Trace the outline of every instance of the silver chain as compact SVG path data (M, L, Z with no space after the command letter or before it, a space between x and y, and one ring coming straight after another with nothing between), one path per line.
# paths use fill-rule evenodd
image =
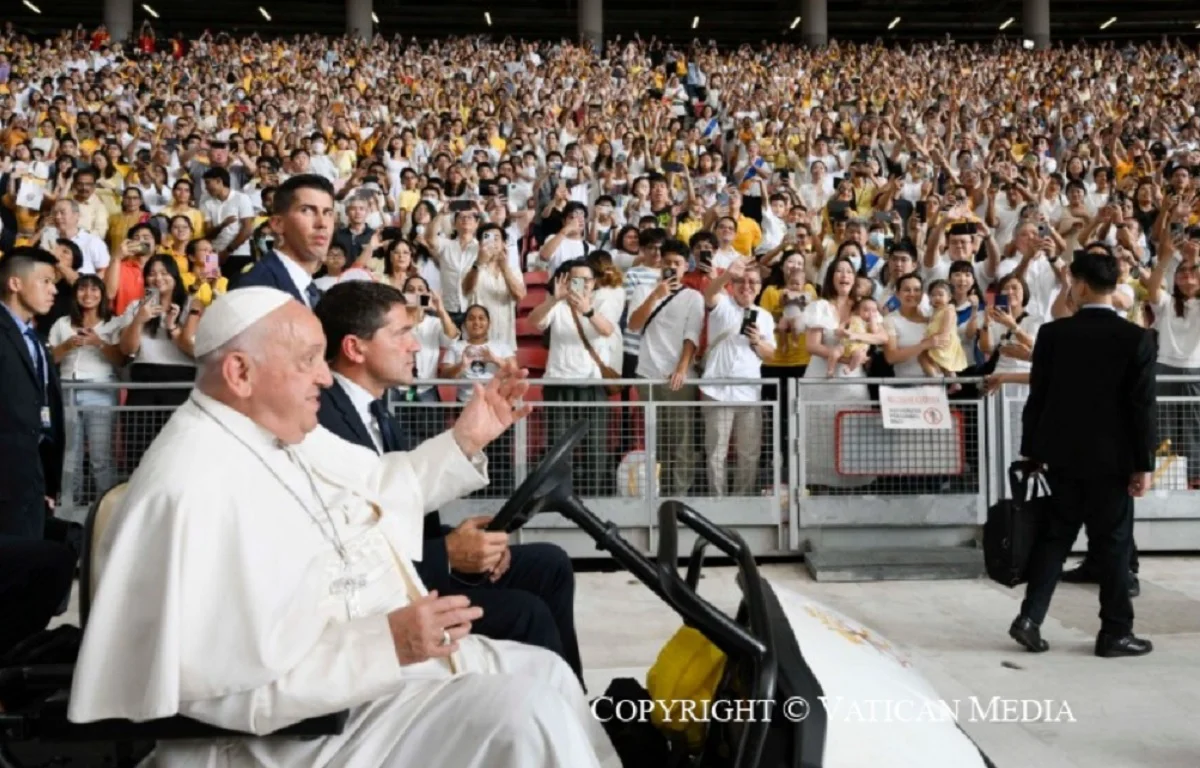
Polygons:
M192 401L200 411L210 418L254 455L279 483L300 505L323 536L333 547L344 564L349 565L349 555L337 529L328 506L318 490L314 479L306 465L291 446L286 446L276 439L276 445L284 450L300 468L308 481L313 494L321 506L331 530L327 532L325 526L302 498L279 474L262 455L243 438L225 424L193 397Z

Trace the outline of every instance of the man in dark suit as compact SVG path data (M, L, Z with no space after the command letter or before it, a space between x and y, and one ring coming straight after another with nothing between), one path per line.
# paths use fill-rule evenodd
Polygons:
M1055 504L1031 555L1028 585L1020 613L1010 628L1010 635L1030 651L1039 652L1049 649L1040 632L1067 554L1083 525L1096 549L1100 577L1101 628L1095 643L1095 655L1103 657L1142 655L1150 652L1153 644L1132 634L1133 610L1128 586L1135 497L1143 496L1151 484L1156 442L1155 368L1157 352L1156 335L1124 319L1111 306L1119 274L1117 261L1108 245L1096 242L1077 254L1071 265L1071 299L1079 309L1073 316L1042 326L1033 351L1029 394L1023 416L1022 455L1044 466Z
M49 253L37 248L17 248L0 262L0 380L0 535L43 539L47 514L59 492L64 447L63 408L61 388L52 358L36 332L33 319L51 310L57 291L56 259Z
M490 517L469 518L454 529L444 528L436 511L425 516L423 558L415 565L427 588L443 595L464 595L483 610L483 617L473 624L473 632L496 639L513 640L543 647L558 653L582 680L582 668L574 624L574 579L571 561L561 548L545 542L508 547L506 534L484 530ZM418 343L412 333L419 307L408 305L403 294L388 284L356 281L335 285L323 297L316 310L327 339L326 357L333 372L334 384L322 392L319 419L322 426L346 440L380 452L411 449L399 423L386 412L384 398L389 388L411 384Z
M322 294L313 283L313 277L324 263L335 229L334 189L326 178L309 173L290 177L276 190L269 227L278 235L274 249L235 282L234 288L253 286L271 287L288 293L311 309L315 307Z

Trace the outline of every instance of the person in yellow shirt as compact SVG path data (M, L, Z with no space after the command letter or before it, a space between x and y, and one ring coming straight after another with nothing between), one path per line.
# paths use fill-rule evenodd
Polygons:
M191 241L186 248L189 270L180 274L186 289L200 305L207 308L214 299L228 291L228 279L221 276L218 255L209 239L202 238Z
M801 321L804 310L818 299L818 289L807 280L805 255L797 251L787 250L772 269L765 282L765 287L758 301L759 306L771 314L775 321L776 335L775 353L762 364L761 374L763 379L777 379L776 395L779 401L781 414L787 414L787 380L803 378L807 366L811 359ZM788 419L782 419L780 424L781 452L787 444Z
M204 232L204 221L202 212L194 206L194 191L192 182L184 177L176 181L172 188L172 203L162 209L159 214L167 217L184 216L191 221L194 233Z
M761 243L763 235L760 227L757 222L741 213L743 197L740 191L735 187L729 187L726 192L729 198L728 206L729 210L728 215L737 222L737 233L733 242L733 248L745 256L751 256Z

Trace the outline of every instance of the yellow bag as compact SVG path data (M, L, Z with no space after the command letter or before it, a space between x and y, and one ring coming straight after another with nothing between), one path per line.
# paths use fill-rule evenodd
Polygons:
M703 746L707 723L695 721L711 701L722 674L726 659L725 655L700 632L693 628L684 625L661 649L655 663L647 673L646 688L655 704L651 717L655 726L661 729L685 734L691 751L696 752ZM680 709L682 701L694 701L696 718L690 718ZM669 711L657 702L667 702Z

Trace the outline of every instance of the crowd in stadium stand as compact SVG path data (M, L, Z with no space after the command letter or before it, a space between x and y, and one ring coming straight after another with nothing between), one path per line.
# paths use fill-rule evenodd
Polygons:
M1040 325L1070 312L1067 264L1088 243L1105 243L1122 262L1118 307L1130 321L1158 329L1160 374L1200 375L1200 68L1196 49L1174 44L1024 49L1014 44L833 45L817 51L785 45L676 47L639 39L610 41L603 56L571 44L453 39L424 43L381 37L369 42L313 36L275 40L217 35L161 43L147 26L134 43L119 48L100 32L67 31L47 43L0 35L0 250L38 243L59 259L59 303L40 323L65 379L92 381L187 381L193 368L188 331L193 318L273 248L269 217L274 189L291 176L317 173L335 186L339 224L316 287L352 278L387 281L424 308L418 378L480 379L511 358L535 372L566 423L608 414L588 405L617 395L603 378L646 379L619 396L727 403L693 419L685 409L663 409L657 428L664 494L687 495L698 475L716 494L758 492L764 409L741 404L783 396L781 386L705 384L705 380L820 378L823 399L866 402L869 390L832 380L866 376L989 376L987 389L1021 386ZM1159 394L1192 397L1164 420L1194 488L1200 478L1200 383L1163 383ZM830 464L833 447L813 445L807 478L816 487L848 483ZM469 397L470 387L418 386L409 399ZM601 446L592 445L586 477L612 476ZM93 472L110 472L107 440L89 443ZM129 403L169 404L178 393L143 390ZM83 405L114 404L115 389L79 393ZM111 415L95 410L85 430L110 435Z

